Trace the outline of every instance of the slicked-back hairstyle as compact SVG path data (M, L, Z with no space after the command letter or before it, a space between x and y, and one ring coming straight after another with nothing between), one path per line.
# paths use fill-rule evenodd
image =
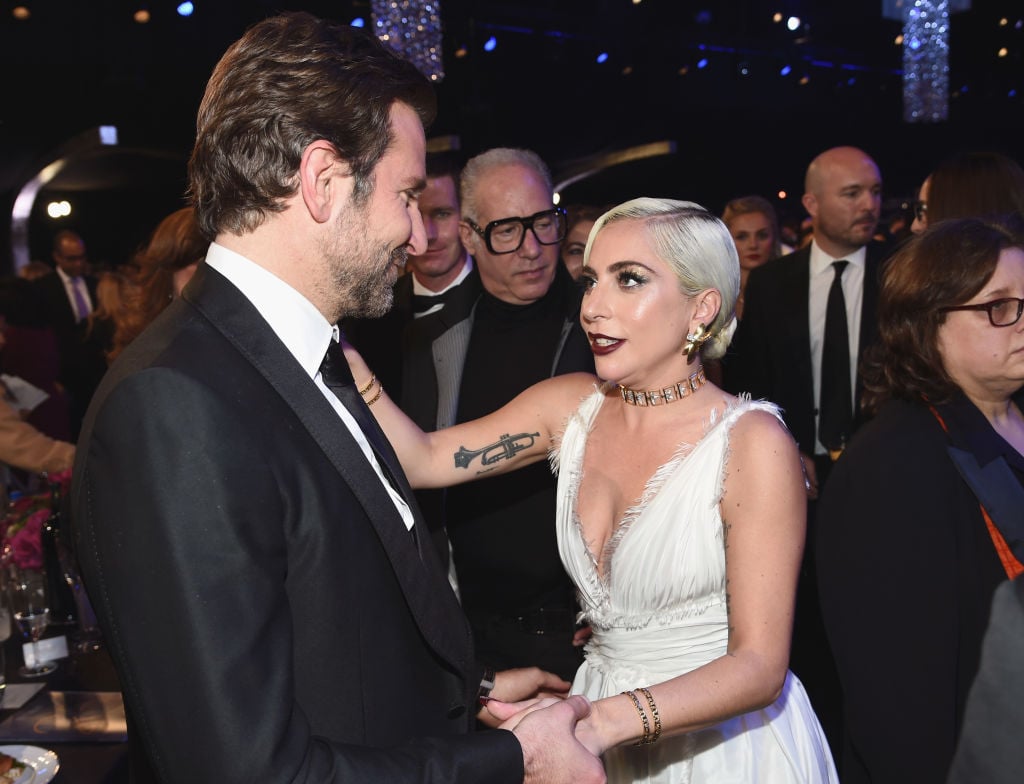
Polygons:
M932 223L952 218L997 216L1016 212L1024 215L1024 169L1014 160L996 152L969 152L954 157L944 162L931 174L928 196L928 222Z
M776 211L768 200L758 195L751 195L733 199L726 204L722 216L722 220L731 231L733 220L742 215L758 213L764 215L771 227L773 234L772 253L771 258L778 258L781 254L781 237L779 223Z
M610 224L626 220L642 222L653 251L672 268L684 293L692 296L709 289L716 289L721 295L721 307L714 320L706 327L713 337L703 346L702 355L710 359L722 357L725 353L736 327L734 309L740 286L740 266L735 244L725 224L717 217L696 203L657 198L638 198L614 207L599 218L591 232L585 252L585 264L589 263L591 249L600 232Z
M471 158L463 168L460 183L461 218L479 222L479 206L476 201L476 193L480 178L494 168L511 165L518 165L534 170L545 184L549 192L553 190L552 179L549 168L535 152L526 149L500 147L490 149Z
M323 139L332 144L354 178L354 201L362 204L373 191L373 170L391 142L390 109L397 100L413 108L426 127L434 117L437 103L430 83L413 65L394 54L369 33L352 26L331 24L306 13L289 13L259 22L227 50L210 77L198 114L196 141L189 164L190 191L201 230L210 239L222 231L240 234L255 230L269 214L283 209L282 200L295 192L302 153L311 142Z
M871 413L884 402L893 398L923 404L926 399L932 403L949 402L960 390L944 367L938 344L938 330L948 316L941 308L963 304L979 293L993 275L1001 252L1008 247L1024 247L1024 223L1018 215L999 219L968 218L943 221L907 241L886 264L880 290L878 310L880 341L866 352L862 367L865 387L864 406Z
M426 157L426 173L428 178L450 177L458 191L463 164L461 156L456 152L447 150L440 152L427 152Z

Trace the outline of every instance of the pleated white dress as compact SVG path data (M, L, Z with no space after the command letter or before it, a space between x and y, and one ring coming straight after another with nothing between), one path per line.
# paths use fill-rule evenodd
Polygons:
M748 411L765 411L780 416L772 403L740 401L715 417L698 443L681 445L672 459L654 474L637 506L631 508L608 545L611 563L604 578L598 574L596 561L585 542L575 509L588 433L605 395L599 390L587 398L569 421L554 463L559 472L557 522L560 553L566 569L578 588L581 606L594 631L571 691L594 700L677 677L724 655L727 647L728 625L725 597L725 558L719 507L732 425ZM773 704L700 731L661 739L656 745L618 747L605 754L605 766L611 783L646 782L653 784L724 783L761 784L838 781L828 744L800 681L789 672L782 694Z

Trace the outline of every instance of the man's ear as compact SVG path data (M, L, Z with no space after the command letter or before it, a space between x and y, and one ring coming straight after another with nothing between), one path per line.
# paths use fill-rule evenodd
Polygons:
M298 172L299 180L299 189L303 203L312 218L318 223L325 223L339 204L347 204L354 184L347 168L339 157L334 146L325 140L316 140L306 147L302 155Z
M462 246L470 255L474 255L473 249L474 247L473 243L478 236L474 230L464 221L460 221L459 226L459 233Z
M809 192L803 195L801 202L807 212L812 218L816 216L818 209L818 204L816 196Z

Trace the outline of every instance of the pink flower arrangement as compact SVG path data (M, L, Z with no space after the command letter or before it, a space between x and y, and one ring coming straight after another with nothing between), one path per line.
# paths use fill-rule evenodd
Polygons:
M43 569L43 557L41 539L42 528L51 513L52 495L50 491L21 497L11 503L0 525L2 532L2 543L0 543L0 559L5 563L10 563L21 569ZM47 478L48 484L63 494L70 488L71 471L49 474Z

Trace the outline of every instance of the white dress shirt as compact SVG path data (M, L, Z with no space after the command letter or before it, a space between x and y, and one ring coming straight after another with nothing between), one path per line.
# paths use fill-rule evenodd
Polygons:
M846 309L849 344L851 395L851 400L856 400L855 394L864 280L867 250L864 246L854 253L834 260L812 241L810 248L809 325L815 408L815 433L817 429L820 404L822 358L828 295L834 278L833 262L844 260L849 262L842 276L842 286ZM815 438L815 454L827 454L828 450Z
M413 528L414 520L411 510L406 502L386 478L366 437L355 420L338 398L323 382L319 369L331 340L337 340L339 334L336 326L330 324L315 306L295 289L256 263L216 243L212 243L206 257L207 264L232 282L253 305L316 385L355 439L400 513L408 530Z

